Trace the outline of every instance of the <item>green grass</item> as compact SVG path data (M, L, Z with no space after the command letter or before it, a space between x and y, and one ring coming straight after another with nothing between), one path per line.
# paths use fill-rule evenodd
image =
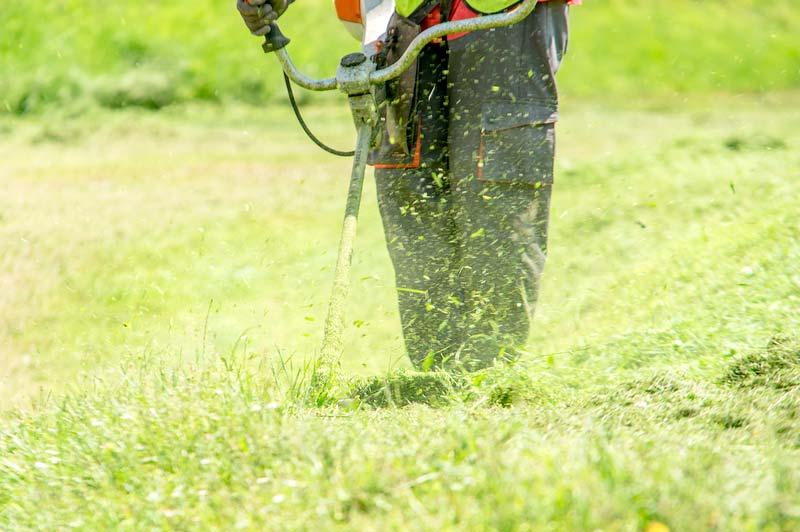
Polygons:
M265 359L255 356L229 363L204 361L175 370L140 358L127 361L124 383L112 390L85 390L44 408L40 413L8 419L16 426L0 438L2 481L0 488L0 523L10 530L274 529L423 529L427 530L576 529L638 530L661 522L677 530L793 530L799 523L796 494L800 488L798 402L797 386L779 389L755 383L723 383L693 378L678 370L624 376L614 385L599 385L590 378L576 389L558 372L537 370L534 377L510 376L514 371L486 372L481 383L470 385L471 396L453 395L448 407L310 409L282 395L291 390L279 376L273 381ZM502 408L491 403L496 378L543 392ZM791 346L791 365L774 372L800 369L800 345ZM759 356L765 359L776 356L769 346Z
M0 530L666 530L795 530L800 528L800 190L800 72L799 11L791 1L593 1L573 10L570 51L559 78L563 99L548 264L528 352L518 363L467 375L413 373L403 353L393 283L371 182L368 178L356 249L340 387L328 405L314 404L312 362L320 344L350 163L319 152L303 135L284 106L279 72L244 29L231 2L117 3L65 0L47 4L10 2L0 16L0 422ZM294 5L283 21L296 61L311 75L331 75L338 57L355 46L334 18L330 2L305 0ZM328 142L347 149L354 133L341 95L304 96L307 118Z
M22 114L49 111L62 104L83 109L87 106L158 108L178 102L197 101L275 102L283 99L282 82L275 61L264 57L256 40L247 33L231 0L108 3L91 0L62 0L50 3L8 2L0 22L0 113ZM577 97L639 98L643 95L730 92L761 92L797 87L800 82L800 45L794 34L800 23L800 11L793 0L765 2L754 0L661 0L646 2L610 0L589 3L572 10L571 52L560 81L563 93ZM329 0L304 0L293 5L281 24L293 40L290 50L297 63L310 75L333 75L339 57L358 46L337 21Z
M797 208L800 94L788 92L745 97L721 96L648 100L643 106L599 105L565 99L559 131L559 153L548 266L529 352L518 364L464 377L412 374L403 355L391 276L370 180L357 241L343 374L351 389L325 408L309 404L309 361L319 346L350 162L322 154L302 137L285 110L175 104L158 113L67 109L46 116L0 117L0 177L5 189L0 202L0 530L342 529L519 530L531 529L656 530L660 522L675 530L792 530L800 527L800 314L800 213ZM310 119L327 139L346 145L353 135L344 108L310 108Z

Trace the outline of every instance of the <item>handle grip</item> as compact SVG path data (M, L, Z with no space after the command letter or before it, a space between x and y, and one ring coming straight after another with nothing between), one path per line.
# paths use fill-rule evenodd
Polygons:
M273 22L269 24L270 30L265 36L265 40L262 44L262 48L265 53L269 53L284 48L291 40L284 35L283 35L276 22Z

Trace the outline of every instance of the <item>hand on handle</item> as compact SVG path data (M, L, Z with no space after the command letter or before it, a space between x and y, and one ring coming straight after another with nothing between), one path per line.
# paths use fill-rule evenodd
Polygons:
M237 8L251 33L256 36L265 36L265 41L262 45L264 52L269 53L284 47L291 41L283 35L274 21L284 12L292 0L237 0Z
M289 4L289 0L237 0L237 8L250 32L256 36L266 36L275 28L274 21L285 11Z

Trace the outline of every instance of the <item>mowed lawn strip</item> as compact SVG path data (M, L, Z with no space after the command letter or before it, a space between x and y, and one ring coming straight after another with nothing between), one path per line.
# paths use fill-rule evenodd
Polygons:
M2 144L4 158L3 177L12 193L0 199L2 258L0 314L4 351L0 393L6 403L24 404L36 391L59 391L82 371L94 376L127 354L170 353L184 358L243 349L303 359L318 349L337 241L349 162L318 152L291 123L288 111L199 107L153 114L132 112L16 122ZM769 335L796 328L797 230L795 150L798 140L795 93L738 99L716 108L701 103L676 111L566 105L560 131L558 174L553 203L549 262L529 351L532 358L558 360L576 346L580 352L611 342L643 342L660 352L687 351L686 361L713 363L719 351L729 353L759 347ZM343 362L347 370L371 374L404 365L392 280L371 185L368 181L355 259L348 344ZM343 109L311 113L327 137L345 144L353 137ZM71 139L41 140L43 130L75 129ZM619 364L639 364L648 356L645 348L633 357L627 351ZM241 125L262 112L263 130ZM758 116L760 128L754 133L751 125ZM739 115L727 111L735 102Z
M302 364L318 346L348 164L317 153L284 118L265 131L288 131L284 145L259 144L239 121L250 109L195 111L192 122L177 108L163 115L131 113L102 133L107 151L92 153L91 122L64 119L81 134L72 139L41 139L47 124L34 119L14 123L3 139L3 177L18 193L0 198L4 298L2 304L5 397L30 405L23 410L6 410L0 422L0 528L12 530L93 529L399 529L643 529L663 523L674 529L797 529L800 485L800 353L796 307L800 290L798 218L796 95L740 99L737 113L728 106L646 110L567 106L560 130L559 175L554 202L550 258L530 354L514 367L493 369L444 390L435 406L379 407L365 398L314 409L301 398L308 379ZM345 374L382 375L402 362L389 268L372 193L368 191L357 250ZM322 112L323 132L343 139L351 134ZM757 132L750 125L754 115L762 118ZM54 395L37 395L39 385Z

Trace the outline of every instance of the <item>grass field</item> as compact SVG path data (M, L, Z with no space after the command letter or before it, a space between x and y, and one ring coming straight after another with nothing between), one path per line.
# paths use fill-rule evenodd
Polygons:
M47 112L60 105L157 108L179 102L275 102L283 98L281 75L265 61L256 40L244 31L233 0L175 0L171 2L102 2L98 0L58 0L49 3L6 2L0 26L0 113L23 114ZM579 98L607 96L635 99L644 94L680 94L782 90L800 85L800 43L795 35L800 19L795 0L708 0L588 1L571 13L570 63L560 76L562 92ZM303 0L295 3L280 24L293 40L292 49L296 62L312 75L333 75L337 59L357 45L336 19L331 0Z
M368 178L356 249L343 372L352 389L327 406L310 404L308 364L320 346L350 161L323 154L305 139L285 106L252 104L277 99L269 69L227 5L201 1L195 27L182 24L188 3L127 5L73 0L53 4L69 16L53 21L50 34L31 27L46 5L8 5L0 40L0 73L0 129L0 530L677 530L797 530L800 526L800 104L797 40L789 37L800 11L789 2L596 2L574 10L574 38L565 68L549 258L528 355L515 364L463 377L411 374L399 333L394 287L371 182ZM306 117L328 142L347 149L354 133L340 95L312 99ZM329 59L305 44L296 50L306 66L318 74ZM322 11L294 21L298 28L329 24ZM349 43L335 36L327 48L338 54ZM68 23L78 14L84 17L80 32ZM253 48L251 56L234 53L235 46Z
M349 162L318 153L282 115L246 107L175 107L156 114L133 111L3 121L2 179L10 192L2 198L2 398L22 410L5 410L0 441L0 529L289 528L311 527L464 529L643 529L658 522L680 529L793 529L800 519L800 396L798 192L798 93L750 97L631 108L566 103L560 128L558 187L554 201L552 248L530 356L513 368L492 370L468 383L446 386L435 407L373 408L367 404L315 409L302 401L302 374L281 370L281 359L297 368L318 348ZM374 376L404 368L390 270L370 189L359 234L344 367L348 375ZM315 108L309 115L330 140L351 138L343 111Z

